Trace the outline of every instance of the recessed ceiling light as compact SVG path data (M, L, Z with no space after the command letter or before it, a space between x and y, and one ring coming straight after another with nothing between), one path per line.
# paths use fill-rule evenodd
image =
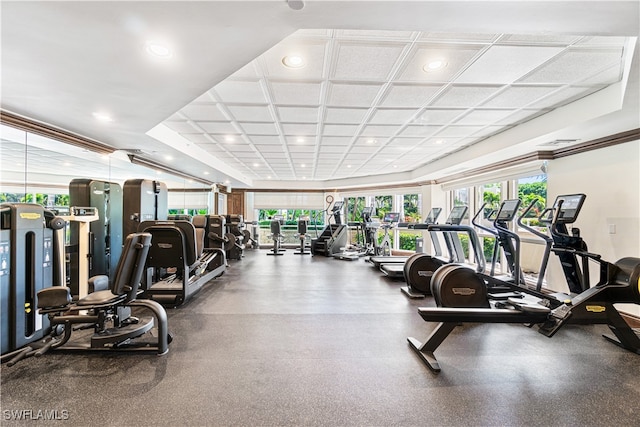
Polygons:
M94 118L100 121L105 122L112 122L113 120L113 118L109 115L105 113L99 112L93 112L92 114Z
M398 168L398 165L393 165L393 168Z
M230 184L230 180L226 179L228 180L225 180L225 184Z
M145 46L146 51L151 55L158 58L167 59L172 57L172 52L170 48L166 44L156 41L148 41Z
M282 61L283 65L284 65L289 68L300 68L304 67L305 63L303 57L297 54L292 54L294 55L290 55L283 57Z
M232 136L227 136L224 138L225 142L231 143L235 142L235 138Z
M257 167L261 166L257 163L254 163L253 166L257 168Z
M267 177L267 179L271 179L272 178L269 174Z
M347 168L351 168L353 166L349 164L348 166L347 164Z
M378 141L375 139L368 139L366 142L369 144L376 144Z
M443 144L444 142L444 140L440 139L438 140L437 141L436 139L435 144Z
M173 157L169 155L166 155L164 158L166 159L164 160L171 161L173 160Z
M306 167L306 166L304 163L300 165L302 168Z
M205 171L204 170L204 175L209 175L210 173L211 172Z
M441 59L435 59L426 63L423 67L423 71L427 72L432 72L440 70L446 67L447 66L447 62L445 60Z
M306 140L302 137L298 137L296 140L296 142L300 143L304 143L305 141Z

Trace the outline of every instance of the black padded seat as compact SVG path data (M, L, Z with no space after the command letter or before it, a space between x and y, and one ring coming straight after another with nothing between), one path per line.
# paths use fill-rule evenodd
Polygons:
M77 303L78 306L89 306L115 303L121 300L126 301L131 301L136 298L145 264L141 260L145 259L150 246L152 237L150 233L135 233L128 235L125 241L124 247L116 269L116 273L113 281L110 285L110 289L92 293L81 299Z

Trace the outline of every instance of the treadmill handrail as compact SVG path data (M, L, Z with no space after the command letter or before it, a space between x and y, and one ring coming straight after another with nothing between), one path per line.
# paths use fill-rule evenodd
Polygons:
M435 232L462 232L467 234L471 243L478 272L484 272L486 267L486 263L481 245L475 229L473 227L466 225L459 225L436 224L429 226L428 230Z

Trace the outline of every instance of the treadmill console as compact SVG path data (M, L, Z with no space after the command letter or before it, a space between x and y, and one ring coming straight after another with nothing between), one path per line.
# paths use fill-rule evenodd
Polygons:
M400 214L399 212L389 212L384 215L383 220L384 223L389 223L391 224L399 222Z
M443 208L439 208L435 207L437 208L432 208L428 214L424 222L426 224L435 224Z
M449 225L460 225L466 214L468 209L466 205L460 206L455 206L451 211L445 223Z

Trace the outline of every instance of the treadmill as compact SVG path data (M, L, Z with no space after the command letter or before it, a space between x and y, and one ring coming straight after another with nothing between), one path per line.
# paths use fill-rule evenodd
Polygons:
M396 279L404 279L404 271L405 263L409 257L403 257L406 259L403 262L389 263L381 261L379 268L386 276ZM460 241L456 233L452 232L444 232L445 241L449 254L462 254L463 252ZM460 225L467 212L467 206L456 206L451 211L444 225ZM431 240L434 247L434 252L433 257L442 257L442 252L436 231L430 231ZM458 260L455 256L453 260Z
M382 264L398 264L403 265L407 260L410 256L372 256L366 260L372 263L375 268L380 268ZM412 228L417 229L427 229L429 225L436 224L437 219L442 211L442 208L436 207L431 209L426 218L424 222L425 223L417 224Z

